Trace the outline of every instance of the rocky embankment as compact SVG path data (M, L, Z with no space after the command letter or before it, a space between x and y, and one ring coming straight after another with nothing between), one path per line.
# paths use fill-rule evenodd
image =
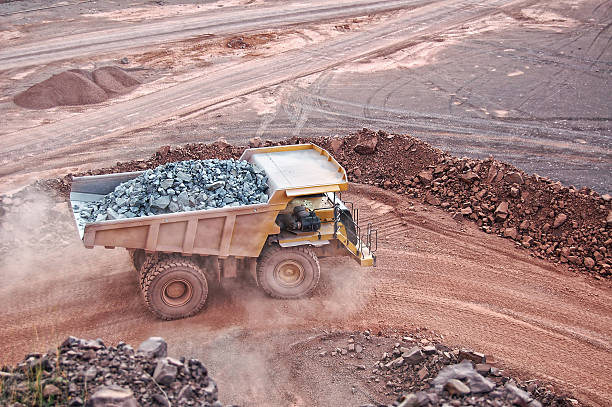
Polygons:
M510 165L490 158L485 160L454 157L413 137L364 130L346 137L326 138L292 138L277 142L252 139L249 144L255 146L313 142L329 150L347 171L350 181L373 185L418 199L453 213L459 219L475 222L485 233L493 233L515 241L517 246L531 251L534 256L569 265L570 270L590 273L596 278L610 278L612 274L612 197L608 194L601 195L587 187L577 188L534 174L530 175ZM169 162L191 160L239 158L246 146L234 146L221 139L211 144L190 144L183 146L163 147L149 159L119 163L114 167L89 171L81 175L93 175L153 168ZM42 181L39 186L54 189L67 198L73 174L60 179Z
M0 371L0 404L13 407L34 406L82 406L97 407L180 406L223 407L218 398L217 384L208 375L206 367L197 359L175 359L167 356L167 343L161 338L149 338L136 349L124 343L120 343L116 346L107 346L100 340L85 340L69 336L57 349L52 349L45 353L29 353L22 362L13 367L3 367Z

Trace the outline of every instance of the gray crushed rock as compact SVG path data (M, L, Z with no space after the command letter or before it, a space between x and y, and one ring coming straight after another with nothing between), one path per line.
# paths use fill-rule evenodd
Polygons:
M108 220L131 218L181 212L264 203L268 200L267 189L267 177L261 169L245 161L231 159L227 160L211 159L207 160L193 160L170 163L146 171L137 177L117 186L114 191L104 197L101 201L76 204L73 208L80 216L80 225Z
M163 338L151 338L141 344L138 351L121 341L117 346L106 346L102 340L86 340L70 336L57 348L52 349L47 353L30 353L17 366L0 368L0 406L8 405L21 407L39 405L82 407L112 406L121 407L167 406L182 407L194 406L203 407L224 407L218 399L218 389L216 383L208 374L206 367L198 359L176 359L165 356L167 345ZM38 383L45 397L42 405L34 382Z

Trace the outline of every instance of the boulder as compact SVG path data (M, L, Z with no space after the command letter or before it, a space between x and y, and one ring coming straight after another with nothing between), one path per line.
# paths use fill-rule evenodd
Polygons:
M481 179L480 178L477 174L471 171L468 172L460 175L459 174L459 178L464 182L470 184L477 180Z
M509 205L507 201L502 201L497 207L495 211L495 215L496 219L501 221L505 220L508 216L509 212Z
M330 142L330 150L331 148L333 154L336 155L339 153L344 143L344 139L340 138L333 138Z
M146 340L142 342L138 348L137 352L142 354L150 358L163 358L167 356L167 344L163 338L159 337L151 337Z
M562 213L561 213L557 215L553 223L553 229L555 229L561 226L566 222L567 218L568 218L566 214Z
M517 240L517 239L519 235L517 229L514 227L508 227L510 228L505 228L503 232L503 236L509 238L514 239L512 240Z
M505 181L511 184L517 184L521 185L525 183L524 182L522 175L518 172L508 172L504 177Z
M131 390L127 388L123 388L118 386L106 386L101 388L94 393L90 399L88 405L92 407L138 407L138 404Z
M165 357L158 360L153 376L154 380L158 383L162 385L170 385L176 378L178 372L178 368L175 364L171 363L170 358Z
M378 137L375 135L364 135L360 137L360 138L357 144L355 145L354 150L356 153L364 155L370 155L375 153L378 143Z
M451 379L445 384L444 388L452 395L463 395L468 394L471 392L469 387L465 384L459 380L455 379Z
M430 184L433 180L433 171L431 170L424 170L420 172L419 172L417 176L421 182L421 183L426 184Z

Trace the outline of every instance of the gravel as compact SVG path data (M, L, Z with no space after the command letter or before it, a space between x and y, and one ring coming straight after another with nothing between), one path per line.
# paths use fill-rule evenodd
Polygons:
M231 159L227 160L211 159L207 160L193 160L170 163L147 170L137 177L117 186L113 192L105 196L101 201L75 204L74 209L79 213L82 224L117 219L132 218L162 214L264 203L268 200L267 189L267 178L263 170L245 161Z

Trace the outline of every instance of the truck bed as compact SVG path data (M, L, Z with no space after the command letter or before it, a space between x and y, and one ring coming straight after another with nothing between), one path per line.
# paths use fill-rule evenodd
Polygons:
M264 204L248 205L155 215L82 224L78 213L73 210L80 236L86 247L103 246L176 253L227 256L257 257L269 235L280 231L275 222L276 216L294 196L345 190L348 185L345 171L326 151L312 144L249 149L240 157L258 166L268 175L268 202ZM136 177L143 172L132 172L96 176L78 177L73 180L70 198L73 208L85 202L98 201L120 184Z

